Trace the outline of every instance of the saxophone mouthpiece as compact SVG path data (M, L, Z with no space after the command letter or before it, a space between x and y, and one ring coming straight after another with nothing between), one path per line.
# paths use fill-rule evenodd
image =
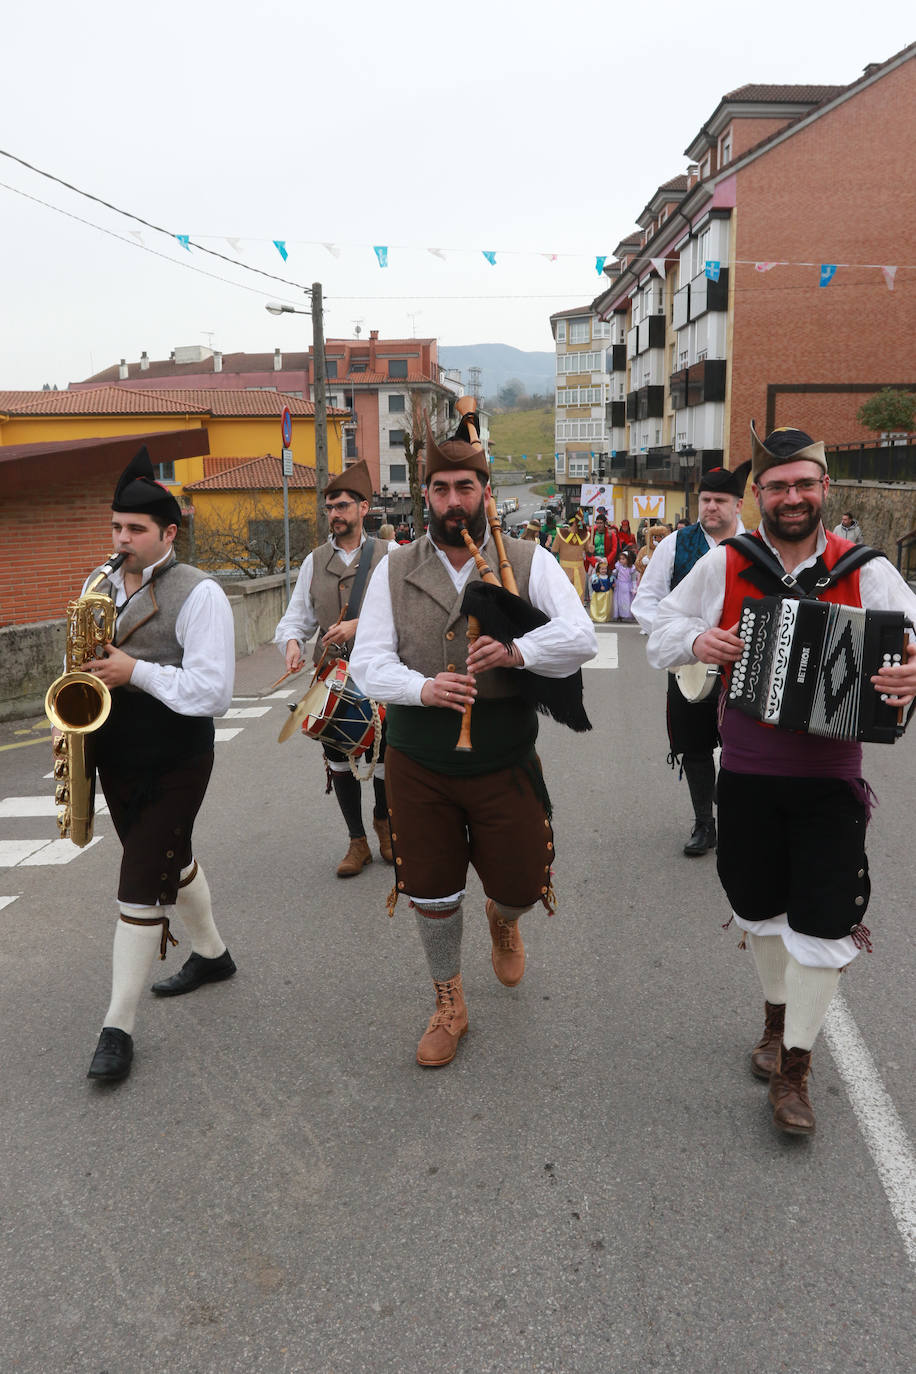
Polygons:
M119 553L111 556L105 564L102 571L107 574L116 570L120 567L127 557L127 553Z

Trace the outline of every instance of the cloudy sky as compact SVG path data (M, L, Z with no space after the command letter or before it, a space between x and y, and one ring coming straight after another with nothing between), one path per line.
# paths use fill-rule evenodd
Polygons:
M692 6L666 0L642 7L531 0L525 5L469 0L449 7L410 0L318 6L311 0L127 3L47 0L5 16L0 112L3 151L167 232L156 232L2 155L0 165L0 241L2 248L0 389L64 385L118 361L166 357L176 345L209 344L226 352L307 347L311 321L266 314L268 299L308 305L298 287L323 282L328 336L352 336L356 321L389 337L436 336L446 345L496 341L531 350L552 347L547 316L596 294L595 256L610 253L658 185L687 168L683 150L726 91L748 82L846 84L916 38L911 6L895 0L829 7L774 0L766 5ZM284 284L178 244L177 234L293 284ZM388 267L380 269L372 246L388 246ZM286 241L285 263L272 243Z

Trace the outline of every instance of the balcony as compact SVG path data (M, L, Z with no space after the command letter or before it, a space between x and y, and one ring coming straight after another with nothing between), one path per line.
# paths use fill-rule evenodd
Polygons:
M662 418L664 413L664 386L642 386L635 394L637 398L637 407L636 420L642 420L657 418ZM627 418L631 418L628 411Z
M706 359L671 374L669 380L670 407L675 411L709 402L721 402L725 400L726 371L726 360Z
M610 402L606 404L606 422L609 427L616 428L620 428L624 426L627 418L626 409L626 401L622 400Z
M634 421L637 419L638 395L637 391L632 391L626 396L625 409L625 421Z
M665 343L665 333L666 325L664 315L653 315L640 322L638 326L637 354L641 354L651 348L663 348Z
M625 344L613 344L606 349L606 371L610 374L616 372L625 372L626 367L627 352Z
M690 289L689 283L674 294L673 300L672 321L672 328L677 329L685 328L690 318L689 311Z
M626 347L626 358L629 360L635 358L637 354L638 327L633 327L627 332Z
M726 311L728 302L728 268L721 268L718 283L706 278L705 274L700 274L691 281L689 288L689 319L694 320L708 311Z

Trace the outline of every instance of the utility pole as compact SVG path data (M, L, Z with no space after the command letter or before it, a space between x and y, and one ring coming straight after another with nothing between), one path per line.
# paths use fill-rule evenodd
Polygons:
M323 492L329 481L327 427L327 381L323 323L322 286L316 282L311 288L311 309L313 325L315 431L316 513L317 546L324 543L328 536L328 522L324 507Z

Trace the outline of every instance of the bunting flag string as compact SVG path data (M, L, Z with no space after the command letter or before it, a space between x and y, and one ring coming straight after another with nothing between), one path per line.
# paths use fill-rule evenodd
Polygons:
M898 268L895 266L885 266L881 268L888 290L893 291L895 287L895 279Z
M341 255L341 249L336 244L327 242L323 244L323 246L333 258L339 259Z
M828 286L832 280L837 270L837 264L829 264L821 263L820 269L819 287L823 288Z
M289 255L287 250L285 241L275 239L273 242L283 261L286 262Z
M373 248L378 260L379 267L383 268L387 268L388 264L388 246L376 245Z
M481 250L484 257L492 267L496 265L496 255L495 251Z
M190 235L176 234L175 236L178 242L184 247L186 251L190 252Z
M607 259L607 255L597 255L595 261L596 272L599 277L602 273Z

